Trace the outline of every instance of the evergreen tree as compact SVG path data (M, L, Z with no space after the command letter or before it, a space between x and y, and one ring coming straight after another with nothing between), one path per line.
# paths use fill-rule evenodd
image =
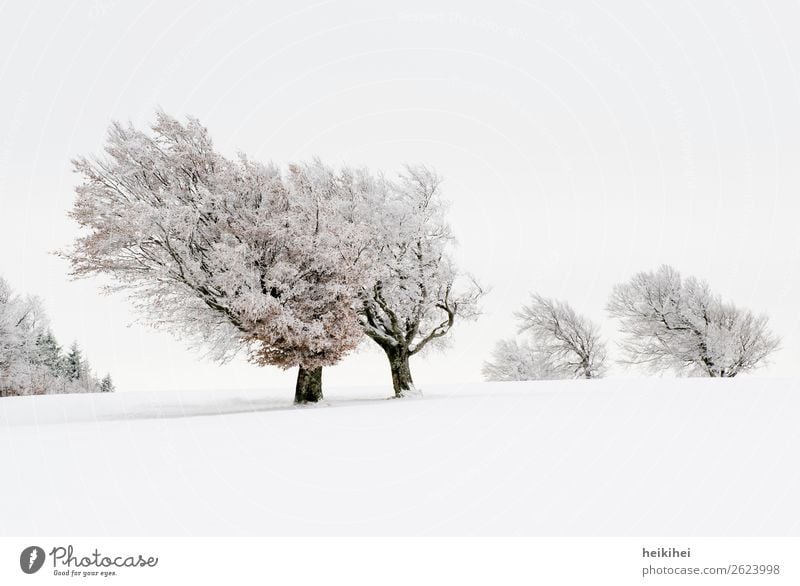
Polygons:
M107 374L102 380L100 384L100 392L106 393L115 392L115 387L110 374Z
M86 372L84 361L82 354L77 342L73 342L66 357L64 369L64 373L67 378L72 381L82 380L85 376Z
M61 347L50 330L48 329L45 333L39 336L36 341L39 364L45 366L53 376L58 377L63 376L65 369L65 360Z

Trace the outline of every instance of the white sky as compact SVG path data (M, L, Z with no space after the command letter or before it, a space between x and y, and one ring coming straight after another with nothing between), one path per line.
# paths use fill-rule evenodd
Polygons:
M98 372L112 372L120 390L292 386L295 373L250 366L242 358L220 368L168 335L136 325L124 297L101 297L97 281L70 282L66 262L48 253L69 244L78 230L67 216L77 178L70 167L71 156L99 152L112 118L148 125L158 105L174 115L198 115L222 151L282 162L318 155L330 163L348 162L393 171L406 162L425 162L444 174L462 263L493 289L479 322L457 327L452 350L418 359L412 365L417 383L475 381L495 341L514 332L512 313L532 291L569 300L580 311L603 323L608 338L615 334L603 308L612 284L666 262L705 279L726 298L768 314L784 345L764 375L793 375L800 348L800 244L796 227L800 186L800 6L795 2L486 2L408 1L391 4L365 1L291 2L130 2L87 0L48 3L13 0L0 6L0 271L16 289L42 296L62 344L78 338ZM370 345L325 374L327 385L390 385L388 364Z

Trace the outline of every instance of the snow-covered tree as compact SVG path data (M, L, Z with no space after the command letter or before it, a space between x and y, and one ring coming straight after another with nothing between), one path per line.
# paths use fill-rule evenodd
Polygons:
M34 297L22 297L15 294L5 280L0 277L0 395L19 394L33 394L45 391L41 388L42 377L46 374L46 368L40 365L37 339L46 332L47 321L39 299Z
M608 304L609 313L620 320L624 340L622 344L624 363L644 366L652 371L672 370L685 375L716 377L731 377L763 365L771 353L779 347L779 339L770 332L766 315L756 316L751 312L722 301L718 295L712 294L707 283L691 277L684 279L674 268L664 265L654 272L640 272L627 283L615 286Z
M82 351L76 341L72 343L72 344L64 362L64 373L67 379L71 381L84 381L87 377L87 366L84 360Z
M450 255L454 238L444 216L444 206L440 193L441 180L433 171L421 166L411 167L395 182L380 177L373 179L368 191L371 213L362 210L360 223L369 235L368 246L359 259L367 266L360 290L359 311L365 333L383 349L389 360L395 394L399 397L416 392L411 373L409 359L424 349L441 343L456 321L475 318L478 313L477 304L482 292L475 282L461 274Z
M95 392L99 390L99 382L91 373L87 362L78 353L72 356L73 360L71 364L62 356L60 346L49 329L47 317L38 298L29 296L25 297L14 294L8 284L0 277L0 396L46 394L74 392ZM79 377L68 376L67 368L70 364L80 366L75 372L80 372Z
M599 378L606 372L606 347L600 336L598 327L584 316L577 314L567 303L549 299L534 293L530 302L514 314L519 324L517 333L526 336L522 341L509 340L498 342L491 359L484 364L483 373L487 380L528 380L590 378Z
M284 173L275 165L261 165L242 156L230 161L215 151L206 129L192 117L184 124L160 112L150 134L116 123L109 130L104 158L76 159L75 168L83 177L71 216L88 232L68 254L75 276L106 275L113 277L112 290L127 290L133 302L150 323L206 346L217 359L226 360L241 349L247 349L253 363L299 368L295 399L298 403L321 399L322 366L335 363L358 344L362 331L354 310L354 281L358 276L344 243L360 239L339 221L340 177L319 163L292 166Z
M60 345L57 341L51 330L48 329L36 339L37 349L37 358L38 362L46 367L54 377L59 377L65 374L65 358Z
M597 326L585 317L576 313L567 303L550 299L534 293L530 302L515 314L519 322L519 333L530 335L534 346L545 354L558 372L562 373L565 378L598 378L604 374L607 351Z
M533 345L530 340L520 340L511 339L499 341L496 345L490 360L485 362L482 368L482 374L487 381L520 381L543 380L563 378L563 374L553 363L547 353Z
M114 392L116 389L111 377L108 373L100 382L99 388L99 392L107 393Z

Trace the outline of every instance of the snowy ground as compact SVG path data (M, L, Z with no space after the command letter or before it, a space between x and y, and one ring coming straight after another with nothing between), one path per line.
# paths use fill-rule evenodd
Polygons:
M325 406L292 408L290 391L140 393L12 398L0 399L0 535L167 535L376 534L649 535L800 535L800 382L740 378L727 381L654 379L491 384L428 388L422 400L383 400L387 390L329 390Z

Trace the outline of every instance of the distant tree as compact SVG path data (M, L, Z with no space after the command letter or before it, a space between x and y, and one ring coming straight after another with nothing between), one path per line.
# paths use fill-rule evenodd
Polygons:
M586 318L578 314L566 303L553 300L535 294L531 296L531 302L515 313L519 324L518 333L528 337L520 343L513 340L501 341L495 349L491 360L484 363L483 374L487 380L524 380L590 378L599 378L605 373L606 347L600 336L598 327Z
M357 345L363 335L354 308L356 264L345 251L358 249L359 236L348 223L341 222L342 178L317 161L307 165L292 165L285 173L274 165L259 165L242 156L234 162L216 153L206 129L194 118L184 124L160 112L150 134L115 123L109 128L105 159L76 159L75 168L83 177L71 216L88 232L68 254L75 276L108 275L114 278L113 290L125 290L150 323L208 347L213 356L223 361L245 348L254 364L299 367L295 396L296 403L319 401L322 396L322 366L334 364Z
M367 266L359 297L359 311L364 332L382 348L388 359L396 397L417 393L412 377L409 359L429 347L441 345L457 320L474 319L478 314L477 304L483 292L473 279L461 275L450 253L455 241L444 215L445 207L440 194L441 179L432 171L422 166L408 167L398 181L375 179L369 191L369 209L360 211L363 231L369 235L369 246L360 258Z
M25 297L13 293L6 281L0 278L0 396L49 394L71 392L95 392L99 390L99 383L93 375L77 344L73 345L69 357L63 357L60 346L48 326L48 319L38 298L29 296Z
M44 392L40 385L44 369L38 365L38 349L36 341L46 331L47 319L38 298L29 296L23 297L15 294L5 280L0 277L0 395L31 394Z
M83 358L83 354L77 342L73 342L67 355L64 362L64 373L67 379L71 381L80 381L86 379L87 369Z
M531 336L534 346L544 353L557 370L563 374L565 378L598 378L604 374L607 354L605 345L600 336L598 327L585 317L576 313L567 303L553 300L534 294L531 298L531 302L515 314L519 322L519 333L526 333Z
M624 338L622 345L624 363L642 366L652 371L673 370L680 374L714 377L732 377L763 365L779 345L779 339L770 332L767 316L755 316L751 312L723 302L719 296L712 294L707 283L691 277L683 279L675 268L665 265L654 272L640 272L627 283L615 286L608 304L609 313L619 320Z
M106 393L115 392L115 386L110 375L107 374L101 381L99 388L100 392Z
M527 340L518 341L512 339L499 341L496 345L490 360L485 362L482 368L482 374L487 381L522 381L543 380L563 378L563 373L559 371L544 351L536 347Z
M47 329L44 333L38 336L36 341L37 349L38 362L46 367L52 375L58 377L63 375L65 371L65 358L61 347L54 336L51 330Z

